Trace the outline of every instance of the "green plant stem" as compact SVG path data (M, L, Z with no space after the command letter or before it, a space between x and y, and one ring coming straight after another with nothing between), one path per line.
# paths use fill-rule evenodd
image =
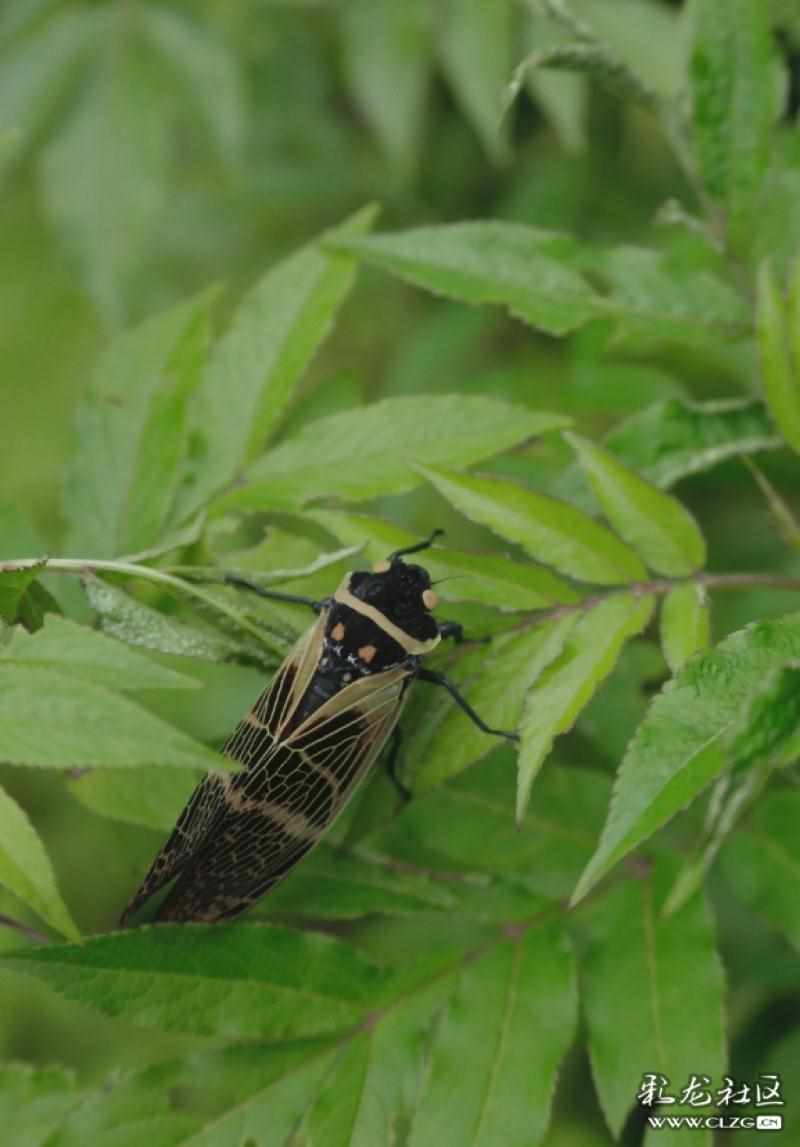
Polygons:
M42 559L22 559L0 562L0 573L13 572L40 566L42 572L75 574L82 575L106 572L141 578L160 585L173 591L193 597L224 616L264 644L273 652L281 656L285 654L285 648L236 610L191 582L153 568L136 563L117 559L46 558Z
M800 525L789 506L764 473L751 457L745 456L742 460L759 488L765 499L783 540L794 549L800 549Z
M604 602L611 596L626 594L638 597L651 595L662 596L681 586L694 585L709 590L730 590L760 588L769 588L800 592L800 577L796 577L763 573L738 573L722 574L700 573L688 578L672 579L663 578L631 583L627 585L617 586L603 593L593 594L576 603L560 604L533 614L534 623L559 619L577 612L585 612ZM531 623L526 620L519 629Z

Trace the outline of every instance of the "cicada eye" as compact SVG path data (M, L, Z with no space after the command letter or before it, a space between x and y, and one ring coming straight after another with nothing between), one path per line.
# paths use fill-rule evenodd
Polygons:
M433 589L428 588L423 591L422 598L423 603L426 609L430 611L436 607L438 603L438 596Z
M388 572L391 567L390 561L384 559L375 563L372 567L372 572L376 574L382 574Z

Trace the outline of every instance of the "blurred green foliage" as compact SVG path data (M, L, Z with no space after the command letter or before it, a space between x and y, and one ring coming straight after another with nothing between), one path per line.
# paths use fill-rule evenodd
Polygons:
M528 832L515 830L509 752L451 779L488 750L437 698L413 698L408 773L425 798L387 826L390 795L379 776L335 839L364 837L395 867L384 882L361 855L327 888L336 853L324 849L266 904L286 967L313 967L330 999L316 1011L277 991L257 924L233 930L227 955L177 932L169 960L144 939L93 939L84 950L29 947L0 978L0 1056L49 1070L1 1069L0 1113L26 1111L31 1128L8 1143L297 1143L384 1142L379 1115L327 1107L318 1082L394 1113L393 1142L512 1143L572 1147L652 1143L635 1103L644 1047L713 1077L783 1071L787 1124L798 1127L798 964L795 625L768 621L792 608L794 596L756 580L714 598L709 622L704 591L673 588L656 633L649 600L607 602L575 625L511 634L500 602L529 613L577 592L530 557L577 581L602 585L654 575L747 573L800 577L796 527L800 409L800 20L793 0L713 0L491 0L163 0L5 0L0 18L0 559L62 554L98 559L163 546L187 564L286 571L280 584L322 596L353 558L336 548L367 543L370 559L437 524L448 527L448 548L431 555L434 576L473 577L471 595L453 583L447 612L497 639L452 666L477 706L516 721L527 693L518 812ZM0 850L1 915L70 934L108 932L192 787L191 768L135 768L170 729L164 765L191 765L189 737L217 747L244 711L301 619L281 606L253 618L232 594L178 602L157 586L5 578L1 612L24 623L0 668L3 759L46 765L77 749L35 710L59 664L86 715L112 697L120 728L140 704L149 724L103 748L106 766L86 775L2 766L14 847ZM575 978L559 916L583 869L585 886L626 855L654 832L643 879L622 879L576 912L571 940L584 994L585 1031L575 1043ZM435 1035L434 1070L412 1128L409 1076L444 998L451 1006ZM361 1017L358 978L391 1017L340 1050L329 1033ZM505 1126L452 1101L497 1071ZM105 630L85 647L41 619L53 607ZM204 976L169 978L186 944L185 963L237 984L236 1008ZM281 926L292 915L331 919L341 945ZM285 1043L236 1043L269 1032L270 992L282 1000ZM471 872L481 843L481 882L437 881L402 866ZM560 528L547 517L548 495L573 503ZM427 482L405 455L418 428ZM497 1024L519 983L528 1008ZM600 848L612 776L630 743ZM535 908L548 919L543 930L513 931ZM601 510L615 532L593 533L584 514ZM560 1058L573 1044L561 1070L549 1132L546 1114ZM670 970L659 1006L652 960ZM111 635L127 641L128 662L108 653ZM20 935L0 928L2 951L19 949ZM714 777L711 792L661 827ZM515 944L489 943L500 921ZM551 434L572 418L581 437ZM496 481L457 472L476 463ZM90 1089L120 1071L111 1093ZM478 936L478 959L457 965ZM339 503L367 502L365 519Z
M676 190L674 162L650 119L587 86L587 80L543 71L531 80L535 92L498 124L504 87L525 49L555 34L546 22L513 5L350 3L137 4L13 3L5 4L0 31L3 294L3 410L18 429L2 453L2 487L12 502L19 496L51 534L57 529L58 477L69 437L70 410L87 370L110 331L212 282L245 283L262 267L370 199L383 204L383 225L489 215L631 242L644 234L658 205ZM361 284L362 298L372 298L368 323L356 302L337 333L327 373L341 365L364 391L378 388L461 384L474 338L486 348L493 370L517 374L525 364L488 351L494 341L484 319L458 309L431 306L384 281ZM658 21L660 81L675 85L684 37L679 14L656 4L603 4L605 21L630 48L646 52L649 18ZM548 348L517 348L536 367Z

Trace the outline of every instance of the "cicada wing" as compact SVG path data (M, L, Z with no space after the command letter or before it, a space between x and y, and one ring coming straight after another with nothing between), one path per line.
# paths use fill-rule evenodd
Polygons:
M197 786L180 816L168 839L159 851L141 885L129 902L119 922L124 925L149 897L158 891L183 869L205 840L224 811L224 773L209 773Z
M201 852L207 841L214 838L227 811L228 773L212 771L197 786L180 816L175 827L153 862L141 885L128 904L121 918L124 925L146 900L187 869ZM252 709L239 724L223 748L223 752L248 768L261 742L260 738L265 730L278 729L291 716L318 661L323 625L321 618L297 643L280 666L270 684L260 695Z
M399 716L410 670L397 668L356 681L330 699L284 740L261 741L262 756L251 758L247 772L223 777L225 810L161 906L157 919L214 921L238 915L272 888L313 848L347 802L360 780L379 754Z

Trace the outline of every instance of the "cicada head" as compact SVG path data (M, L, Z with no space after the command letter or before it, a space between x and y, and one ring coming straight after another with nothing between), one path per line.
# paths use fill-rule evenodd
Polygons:
M414 639L424 641L435 638L439 633L438 624L432 614L437 602L428 571L419 565L405 563L397 554L375 565L372 571L357 571L351 575L348 589L353 596L369 605L394 625Z

